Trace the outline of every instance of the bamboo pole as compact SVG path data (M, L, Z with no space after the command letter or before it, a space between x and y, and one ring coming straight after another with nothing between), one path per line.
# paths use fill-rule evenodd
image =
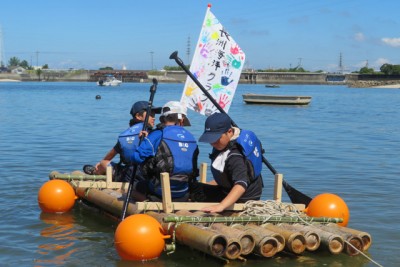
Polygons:
M265 232L258 229L255 229L247 228L243 225L239 224L235 224L231 226L232 228L239 229L245 232L247 232L254 235L255 239L255 248L253 249L253 253L260 256L268 258L273 257L278 251L283 250L284 246L284 244L282 244L274 237L268 234L265 234ZM284 238L282 236L281 242L284 242Z
M91 203L99 207L103 210L113 215L118 217L122 209L123 201L119 200L115 197L102 191L102 190L93 189L78 187L80 188L76 188L76 193L79 198L85 199ZM136 205L131 203L128 208L127 215L131 215L136 213Z
M177 216L171 215L164 218L164 222L175 222L205 223L246 223L255 222L262 223L266 222L281 223L287 223L310 222L314 222L327 223L331 222L336 223L342 222L344 220L341 218L315 217L296 217L274 216L251 216L229 217L225 216L213 217L207 217L185 216Z
M52 171L49 175L49 179L72 180L100 180L105 181L106 179L106 175L88 175L83 173L81 174L72 174L74 173L68 174L62 174L56 171Z
M178 242L208 254L219 258L224 257L231 259L240 255L237 252L237 247L235 243L229 242L227 237L210 229L206 228L202 226L183 223L182 224L168 223L163 222L164 217L169 215L166 213L158 213L150 211L146 213L156 219L161 225L165 233L175 237Z
M303 231L311 231L317 233L320 238L320 247L326 249L332 254L338 254L342 252L344 248L344 241L342 237L336 234L331 233L323 230L314 226L315 225L303 225Z
M363 251L364 251L368 250L372 243L372 238L370 234L366 232L346 227L340 226L338 224L330 223L326 225L332 228L332 229L336 229L341 232L348 233L352 234L361 238L363 242Z
M363 250L363 243L362 239L358 236L354 235L351 233L340 231L336 228L336 229L331 226L316 224L312 224L316 227L325 231L335 234L339 235L346 241L344 244L344 252L352 256L359 254L359 252Z
M227 256L227 258L231 258L236 255L239 256L240 254L235 251L235 245L230 244L226 237L211 230L206 228L194 225L183 223L175 226L175 235L178 242L198 250L217 257Z
M241 247L241 255L246 255L250 254L253 250L255 246L255 238L253 234L237 229L219 223L217 224L211 224L210 228L215 230L228 237L236 238L239 240Z
M285 229L269 223L265 223L267 224L262 224L261 227L265 228L271 231L276 232L282 235L285 239L285 247L287 250L296 254L300 254L303 253L306 248L306 240L304 236L299 232L297 231L293 231Z
M320 238L318 234L314 231L309 230L305 230L303 225L299 224L287 224L285 223L276 225L285 229L296 231L298 231L303 234L306 240L306 249L309 251L313 251L317 250L320 246Z

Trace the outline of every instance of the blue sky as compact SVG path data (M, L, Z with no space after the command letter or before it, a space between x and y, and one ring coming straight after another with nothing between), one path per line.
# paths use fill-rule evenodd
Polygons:
M0 6L1 48L1 55L6 63L13 55L34 65L48 64L50 68L74 68L97 69L101 67L110 66L116 69L126 68L135 70L160 69L165 65L176 66L175 62L169 59L170 54L177 50L181 59L188 65L191 61L208 3L212 5L211 10L246 53L245 68L263 69L268 68L287 68L299 65L308 70L338 71L340 55L344 69L350 71L357 70L366 65L377 70L383 63L400 64L400 26L399 5L397 0L380 1L358 0L300 0L260 1L218 0L211 1L193 0L149 1L117 0L110 1L96 0L73 0L63 1L41 0L22 0L18 1L2 1Z

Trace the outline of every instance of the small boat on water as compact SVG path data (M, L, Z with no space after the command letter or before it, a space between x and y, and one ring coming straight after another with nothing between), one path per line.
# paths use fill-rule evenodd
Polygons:
M243 98L244 102L248 104L264 104L285 105L308 105L311 101L312 97L310 96L299 96L277 95L270 95L258 94L249 93L241 95L243 96Z
M112 75L111 74L106 76L105 80L102 79L97 82L97 85L102 86L119 86L122 82L122 81L117 79Z
M266 84L265 87L272 88L278 88L281 86L274 84Z

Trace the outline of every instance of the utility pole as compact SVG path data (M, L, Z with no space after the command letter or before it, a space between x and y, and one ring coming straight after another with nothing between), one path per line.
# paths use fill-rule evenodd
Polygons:
M190 40L190 36L188 37L187 46L187 52L186 50L187 54L187 62L190 62L190 52L191 54L190 48L191 44Z
M3 39L2 28L0 24L0 67L4 67L5 66L4 57L5 59L4 52L4 46Z
M297 67L300 68L302 63L302 58L298 58L299 60L299 62Z
M150 51L151 59L151 70L154 70L153 60L153 56L154 52L152 51Z
M339 68L340 74L343 74L343 70L342 57L342 53L340 52L339 64Z
M39 55L39 51L36 51L36 67L39 68L39 59L38 61Z

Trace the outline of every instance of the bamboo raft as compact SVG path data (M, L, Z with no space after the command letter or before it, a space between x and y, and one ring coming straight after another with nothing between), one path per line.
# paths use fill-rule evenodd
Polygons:
M314 252L327 251L333 255L343 253L353 256L368 250L372 243L371 235L365 232L336 225L343 220L339 218L317 218L309 217L301 211L305 208L303 204L285 204L281 202L283 174L275 174L274 199L266 202L276 207L297 215L291 216L271 214L259 214L245 213L248 208L247 203L241 204L233 204L221 214L208 214L200 212L201 208L212 205L214 203L182 202L172 202L168 174L163 172L160 177L163 189L163 197L162 202L130 202L127 211L127 216L141 213L146 213L159 221L165 233L170 235L174 238L165 246L167 251L175 251L175 243L185 245L207 254L227 261L238 259L244 260L247 255L253 254L265 258L270 258L281 252L300 255L306 251ZM106 175L86 175L79 171L64 174L54 171L49 174L49 178L66 180L71 184L80 200L93 206L115 218L120 218L129 183L112 182L112 170L109 166ZM200 170L200 182L206 182L207 164L202 163ZM261 202L255 202L256 207Z

